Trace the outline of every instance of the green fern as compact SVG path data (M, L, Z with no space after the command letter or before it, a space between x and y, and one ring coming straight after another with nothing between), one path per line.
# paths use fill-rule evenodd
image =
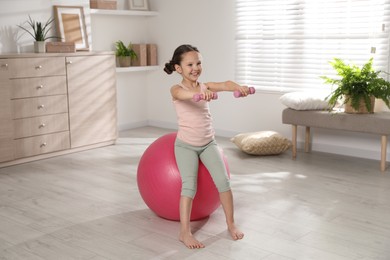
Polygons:
M362 68L355 65L346 64L344 61L338 58L333 58L335 59L329 63L337 71L338 78L330 78L326 76L321 76L325 83L335 85L338 87L327 97L328 102L332 108L336 105L338 100L340 100L344 97L346 97L342 104L344 104L350 101L353 108L357 110L359 107L360 100L364 99L367 110L370 111L371 107L370 97L373 96L384 101L386 105L390 108L389 98L390 100L390 83L378 75L382 72L380 71L375 71L372 66L373 62L373 58L370 58L368 62L362 66Z

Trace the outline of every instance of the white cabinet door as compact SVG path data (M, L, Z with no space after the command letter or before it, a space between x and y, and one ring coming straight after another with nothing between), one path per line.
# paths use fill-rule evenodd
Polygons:
M12 61L8 59L0 59L0 162L9 161L14 159L13 136L13 127L10 94L11 84L9 79L10 71L14 69L12 65Z
M116 86L115 55L89 55L87 56L66 57L68 86L69 110L71 144L71 148L94 144L107 141L115 140L117 137L117 119L116 96Z

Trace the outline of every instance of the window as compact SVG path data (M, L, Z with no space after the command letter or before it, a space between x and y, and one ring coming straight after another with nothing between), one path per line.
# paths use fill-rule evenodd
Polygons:
M368 61L370 57L374 56L374 68L383 71L388 71L389 51L390 1L381 0L236 0L236 43L237 47L236 68L236 79L239 83L250 85L262 90L284 92L302 90L329 89L329 85L324 85L320 75L330 76L335 74L329 63L335 57L360 65Z

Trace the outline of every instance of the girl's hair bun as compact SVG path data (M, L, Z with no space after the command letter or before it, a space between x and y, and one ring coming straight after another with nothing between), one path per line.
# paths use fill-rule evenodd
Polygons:
M172 74L175 69L174 65L172 61L168 62L170 63L165 63L164 71L168 74Z

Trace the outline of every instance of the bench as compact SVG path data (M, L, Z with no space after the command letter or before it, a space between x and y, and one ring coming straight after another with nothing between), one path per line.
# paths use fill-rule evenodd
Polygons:
M297 126L305 126L306 128L305 134L304 151L309 153L310 139L310 127L322 128L357 132L381 135L381 158L380 167L381 171L385 171L386 167L387 141L387 137L390 133L390 112L378 112L371 114L349 114L341 112L332 112L321 110L294 110L289 108L283 109L282 118L283 124L288 124L292 125L292 156L295 160L297 149Z

